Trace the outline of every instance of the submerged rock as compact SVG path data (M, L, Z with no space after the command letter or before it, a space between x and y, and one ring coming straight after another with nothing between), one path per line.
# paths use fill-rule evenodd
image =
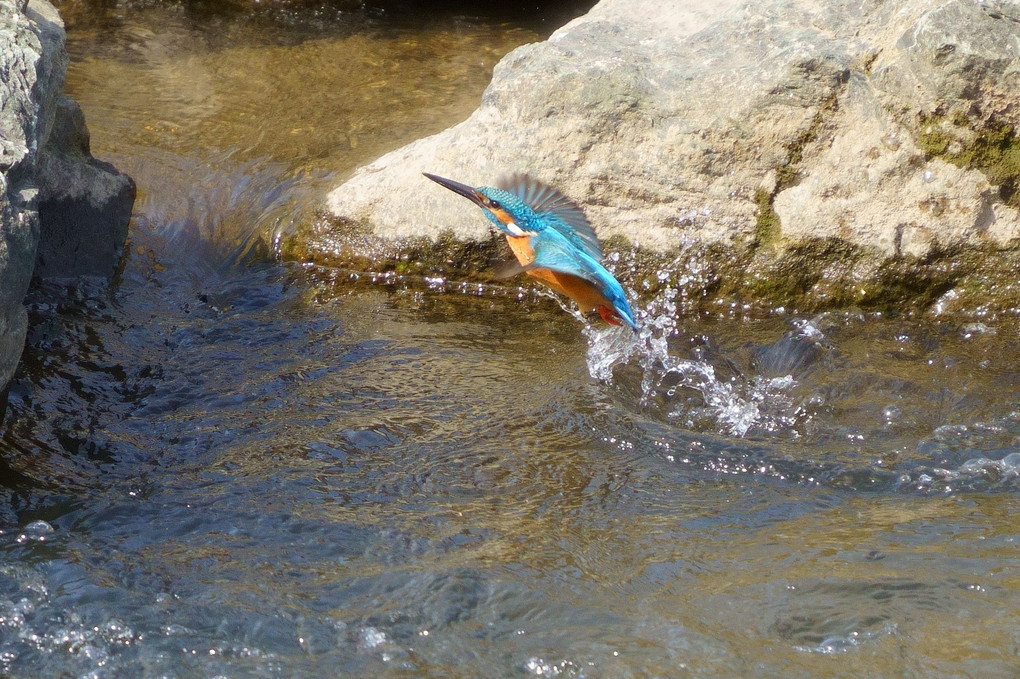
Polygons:
M88 135L80 109L62 93L67 64L64 29L57 10L45 0L18 1L0 0L0 205L0 393L4 393L21 355L27 330L27 315L22 303L33 275L64 278L85 275L112 276L118 263L135 194L134 184L129 178L88 155ZM7 400L0 397L0 416Z
M476 112L462 124L394 151L360 169L327 197L332 216L302 236L306 256L336 262L365 255L343 250L352 230L385 243L434 238L439 232L462 242L487 239L486 223L454 197L435 189L420 173L425 170L475 185L491 183L505 173L527 172L555 186L583 205L600 237L621 237L615 243L660 253L693 248L717 254L719 290L795 303L818 290L825 305L883 298L878 289L920 294L930 304L968 272L966 265L936 276L927 269L910 281L891 281L886 264L894 261L896 276L914 276L902 258L926 266L960 247L1001 247L1020 237L1020 148L1014 135L1020 113L1014 98L1020 89L1020 4L990 0L907 0L855 2L819 0L692 3L667 0L602 0L590 13L558 30L546 42L519 47L500 62Z

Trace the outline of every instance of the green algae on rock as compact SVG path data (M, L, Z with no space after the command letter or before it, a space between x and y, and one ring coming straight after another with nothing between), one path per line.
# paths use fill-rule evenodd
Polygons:
M413 236L397 239L386 238L377 234L366 223L344 220L320 211L313 221L281 241L278 254L284 259L313 265L365 272L393 272L419 278L449 276L464 280L495 281L494 277L486 273L492 262L504 251L509 254L504 239L493 234L488 240L465 240L456 238L449 230L439 232L435 238L424 236Z
M618 235L604 241L608 266L632 293L638 305L669 288L676 290L678 314L717 313L719 309L812 312L851 308L898 313L973 316L1015 316L1020 314L1020 248L960 245L936 248L922 256L883 257L876 249L855 245L833 237L737 246L691 242L670 252L638 247ZM281 242L281 257L321 270L344 271L408 289L436 288L435 281L441 281L443 290L477 291L475 285L506 294L535 287L529 279L501 281L490 273L493 264L511 255L502 237L495 234L483 241L460 240L447 230L434 239L417 237L398 240L378 237L367 224L340 221L324 212L298 236ZM350 278L319 276L319 283L336 283L332 294L328 285L320 285L320 296L344 295Z
M1020 182L1020 144L1012 124L992 122L980 127L961 114L951 118L939 115L920 117L917 135L919 147L930 157L943 159L963 169L976 169L983 173L993 187L997 187L999 197L1004 204L1020 209L1020 195L1016 194Z

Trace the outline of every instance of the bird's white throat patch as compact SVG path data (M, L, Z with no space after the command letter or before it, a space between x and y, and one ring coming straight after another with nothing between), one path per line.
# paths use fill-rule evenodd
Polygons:
M506 225L507 230L514 236L523 236L527 234L513 221L509 221Z

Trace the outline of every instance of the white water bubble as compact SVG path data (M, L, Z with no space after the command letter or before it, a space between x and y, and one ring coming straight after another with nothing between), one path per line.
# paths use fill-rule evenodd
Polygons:
M26 617L32 613L35 609L34 603L25 597L16 602L8 600L0 600L0 626L11 628L16 628L23 627L26 621Z
M46 541L48 535L54 534L55 530L52 525L45 521L41 520L36 520L26 525L24 529L18 536L16 540L20 545L28 542L42 542Z
M558 676L565 671L569 671L572 677L575 669L575 664L571 661L565 660L558 663L550 663L539 657L531 657L524 664L524 669L529 673L535 676L547 677L552 676ZM613 656L617 655L615 651Z
M794 647L799 651L829 655L841 654L853 651L866 643L895 633L896 627L895 623L886 621L879 629L853 631L845 635L833 635L826 638L815 647L801 646Z
M103 628L103 635L109 642L125 645L130 644L136 640L136 636L132 629L118 619L112 619L107 622Z
M36 520L28 524L25 528L25 532L35 535L46 535L54 533L55 531L54 527L46 521L40 520Z
M960 465L959 470L962 474L975 475L983 473L988 466L993 462L985 457L981 457L979 458L973 458L966 461Z
M830 637L822 641L815 650L820 653L829 654L844 653L856 647L858 643L855 635L842 637L838 636Z
M364 649L373 649L386 643L387 637L385 633L373 627L368 627L361 630L361 642L360 646Z
M1020 474L1020 453L1011 453L1003 458L1001 462L1004 470L1016 474Z
M1012 453L999 460L995 460L984 457L971 458L960 465L955 476L980 477L992 482L997 482L1020 477L1020 453Z

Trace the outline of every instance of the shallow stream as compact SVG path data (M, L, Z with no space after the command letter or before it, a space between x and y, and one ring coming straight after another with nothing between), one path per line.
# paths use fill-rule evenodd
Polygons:
M889 317L870 313L754 313L726 304L698 314L680 290L666 289L639 303L643 333L586 326L548 298L521 290L413 284L279 263L266 246L315 209L325 187L384 150L454 123L472 111L497 59L515 45L542 37L519 25L447 15L422 20L311 15L258 20L245 13L195 16L179 8L122 9L71 22L69 90L86 109L94 154L136 177L140 190L125 265L112 286L45 287L29 295L33 327L0 441L4 469L0 513L0 675L99 677L1016 677L1020 667L1020 578L1016 496L1020 487L1020 352L1014 320L974 315L965 319ZM696 260L675 265L697 277Z

